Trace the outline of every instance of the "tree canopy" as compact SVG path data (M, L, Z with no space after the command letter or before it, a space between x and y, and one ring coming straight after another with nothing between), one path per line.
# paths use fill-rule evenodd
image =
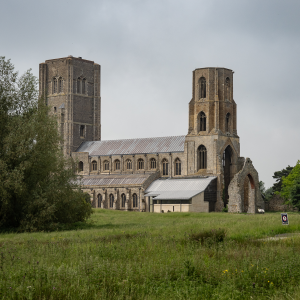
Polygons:
M298 161L294 168L292 168L291 172L285 177L284 175L282 178L282 187L280 192L276 192L279 194L290 204L296 207L300 208L300 161Z
M68 224L79 221L85 221L90 215L92 211L90 201L85 201L86 197L77 186L71 159L64 158L60 147L60 138L55 117L50 115L44 99L38 99L37 80L32 74L30 70L20 77L11 62L0 56L0 178L0 228L16 228L22 231L51 230L57 228L63 224Z
M287 177L289 175L293 168L289 164L286 168L279 171L274 172L274 175L272 177L277 181L273 184L272 191L273 189L273 193L278 192L278 194L281 190L282 186L282 177Z

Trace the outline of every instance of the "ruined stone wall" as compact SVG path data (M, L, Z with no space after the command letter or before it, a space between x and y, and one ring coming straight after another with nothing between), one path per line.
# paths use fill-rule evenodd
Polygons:
M259 207L260 208L264 209L264 204L259 187L259 180L258 173L254 167L251 160L248 158L246 158L243 168L236 174L230 183L228 190L229 194L229 198L228 209L229 212L236 212L240 213L243 212L252 213L256 213Z
M266 210L269 211L277 211L281 212L292 211L296 210L290 205L285 205L285 200L279 195L275 195L267 202L266 203Z

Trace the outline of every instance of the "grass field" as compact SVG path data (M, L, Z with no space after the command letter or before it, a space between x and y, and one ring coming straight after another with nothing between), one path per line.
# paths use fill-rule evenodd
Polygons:
M300 289L297 285L300 281L300 237L272 241L260 240L266 237L288 232L300 232L300 213L289 213L290 226L281 226L280 213L269 213L262 215L230 214L224 213L177 213L157 214L100 210L96 210L88 224L76 224L73 230L44 233L4 233L0 234L0 299L189 299L300 299ZM226 231L225 239L216 238L215 232L221 233ZM203 237L202 242L195 241L198 235Z

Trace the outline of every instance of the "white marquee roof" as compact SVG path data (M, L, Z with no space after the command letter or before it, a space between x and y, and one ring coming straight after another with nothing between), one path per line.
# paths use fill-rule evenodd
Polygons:
M173 200L190 199L196 195L204 191L210 183L210 182L217 177L210 176L212 177L200 178L195 178L173 179L158 179L151 183L151 185L147 188L145 192L145 196L151 196L155 197L155 200L169 200L167 199Z

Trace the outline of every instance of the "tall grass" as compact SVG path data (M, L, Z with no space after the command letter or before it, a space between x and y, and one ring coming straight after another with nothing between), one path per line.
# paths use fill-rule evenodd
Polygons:
M203 214L193 213L180 213L158 214L97 210L88 224L76 224L72 230L29 234L1 233L0 238L0 299L283 299L300 298L300 291L297 287L300 280L300 238L296 237L284 240L272 241L260 240L265 237L287 232L300 232L300 215L296 213L289 213L290 226L281 226L280 213L271 213L263 215L236 215L220 213Z

